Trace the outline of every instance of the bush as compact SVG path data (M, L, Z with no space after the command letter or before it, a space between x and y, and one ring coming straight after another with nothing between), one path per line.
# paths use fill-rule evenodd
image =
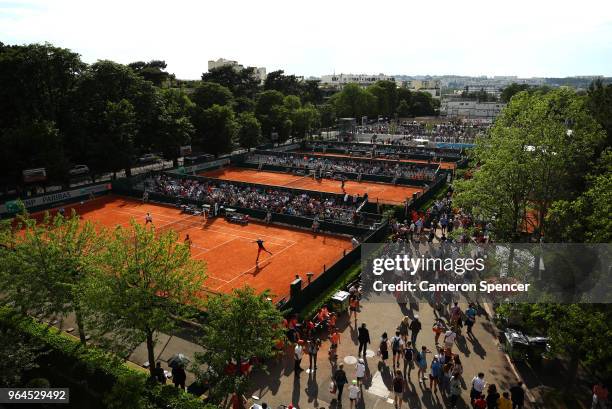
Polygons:
M209 405L206 405L198 398L171 386L162 386L155 383L148 383L148 374L128 367L121 359L96 347L81 345L77 339L46 325L38 323L31 318L19 315L9 308L3 306L0 310L0 326L16 330L33 342L42 344L49 352L41 357L41 367L45 367L57 378L65 382L81 385L92 402L104 401L104 407L115 408L153 409L157 408L180 409L217 409Z

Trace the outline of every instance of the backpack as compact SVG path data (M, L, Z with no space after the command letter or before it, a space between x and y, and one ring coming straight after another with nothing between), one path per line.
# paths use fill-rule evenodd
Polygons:
M396 351L400 350L400 338L398 337L394 337L392 343L392 347L394 351Z
M404 359L408 361L412 361L414 356L412 348L406 348L404 352Z
M380 346L380 350L383 351L387 351L387 342L385 341L381 341Z

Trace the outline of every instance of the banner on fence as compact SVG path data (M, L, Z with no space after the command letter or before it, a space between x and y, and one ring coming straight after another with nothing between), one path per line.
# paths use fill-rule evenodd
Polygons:
M93 185L66 191L62 191L32 198L20 199L23 204L26 208L30 208L62 202L91 194L101 193L111 190L111 183L105 183L103 184ZM0 214L7 213L17 213L20 209L19 200L6 201L3 205L0 205Z

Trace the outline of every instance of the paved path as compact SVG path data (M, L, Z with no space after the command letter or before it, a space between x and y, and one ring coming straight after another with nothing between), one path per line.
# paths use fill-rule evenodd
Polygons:
M374 352L378 347L380 335L385 331L391 336L404 315L413 318L415 313L419 315L423 328L417 339L418 346L426 345L431 351L435 350L434 335L431 329L435 316L433 309L426 304L411 305L404 309L391 299L378 296L369 300L362 300L361 309L358 319L358 326L364 321L369 329L373 345L369 346L367 362L367 380L363 389L363 400L356 408L393 409L392 393L390 392L391 376L389 369L384 367ZM299 408L324 408L335 407L335 397L329 391L332 369L328 357L329 342L325 342L318 355L317 372L304 371L298 376L294 375L292 354L289 350L283 359L269 366L267 374L262 371L254 374L251 394L258 398L253 401L266 402L272 408L292 403ZM469 401L469 384L473 376L480 371L484 372L487 382L496 384L500 392L507 391L517 380L505 354L501 352L495 337L494 327L484 313L478 317L474 330L474 338L470 339L463 337L459 338L454 350L461 357L464 367L464 377L466 384L462 396L463 402L457 408L467 408L465 401ZM415 369L409 377L408 390L404 397L404 408L448 408L446 399L440 392L434 393L426 386L418 382ZM338 363L343 362L349 381L355 377L355 366L357 350L357 334L354 322L349 324L346 315L339 320L339 326L342 330ZM350 408L346 388L343 397L343 407ZM308 368L308 357L306 354L301 364L303 368ZM427 363L431 363L430 355Z

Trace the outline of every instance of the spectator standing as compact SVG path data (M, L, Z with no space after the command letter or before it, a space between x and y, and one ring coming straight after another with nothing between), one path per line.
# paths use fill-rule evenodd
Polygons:
M161 362L157 362L155 367L154 370L154 376L155 380L161 384L166 384L167 378L164 370L161 366Z
M364 358L366 355L367 345L371 342L370 338L369 331L366 327L366 323L362 323L361 327L358 330L358 341L359 343L358 356L364 355L363 356ZM363 354L362 353L363 350Z
M513 409L523 409L524 406L525 392L523 388L523 384L520 380L518 383L510 388L511 399L513 405Z
M186 373L183 367L179 365L177 365L172 368L172 380L175 387L180 388L184 390L185 389L186 377Z
M496 385L492 384L488 386L486 399L487 409L498 409L498 401L500 397L500 395L497 391Z
M484 380L485 374L481 372L479 374L472 379L470 397L472 400L477 398L478 397L483 394L485 386L486 386L486 381Z
M309 369L313 371L313 366L315 371L317 370L317 356L321 343L320 339L318 337L317 339L308 341L308 351L307 351L309 355Z
M497 403L498 409L512 409L512 401L510 400L510 396L508 392L503 392L501 397L499 398Z

